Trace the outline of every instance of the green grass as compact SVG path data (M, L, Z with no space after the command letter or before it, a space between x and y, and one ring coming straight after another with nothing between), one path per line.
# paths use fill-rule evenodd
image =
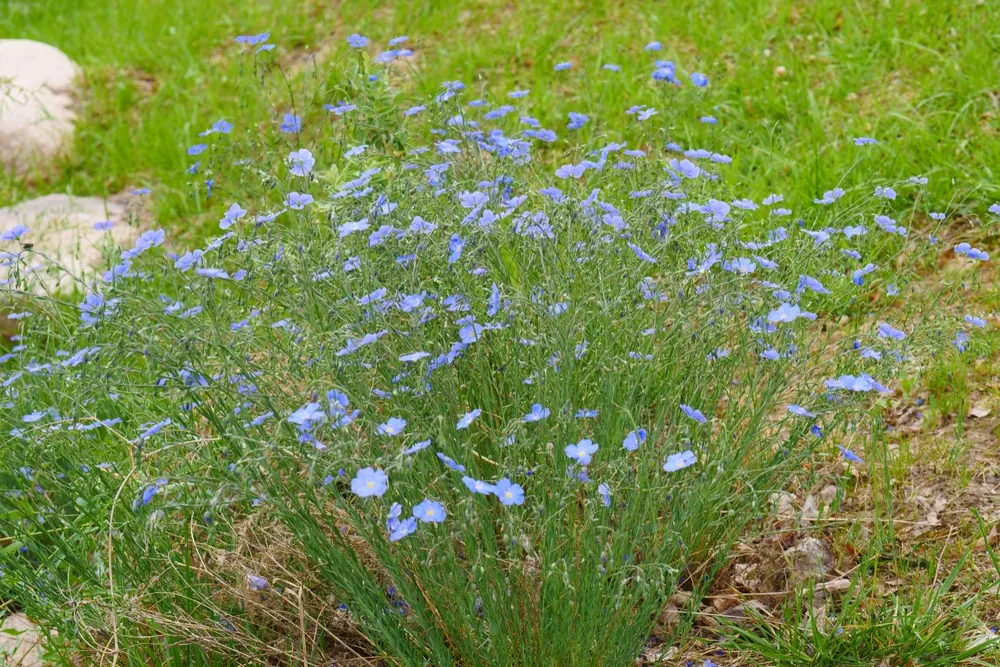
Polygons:
M658 56L707 73L713 82L703 112L718 116L719 126L679 128L672 138L688 146L742 145L737 158L750 195L762 197L779 183L793 204L802 204L837 183L855 161L851 137L877 136L880 173L889 178L923 174L931 178L928 207L967 212L1000 192L993 166L1000 164L997 71L1000 66L1000 10L996 3L842 2L831 0L807 3L753 1L727 2L624 3L531 1L517 4L491 1L471 5L426 1L373 6L366 1L300 3L168 0L3 0L0 4L0 35L37 39L60 47L85 68L83 111L72 158L56 180L38 183L0 183L0 205L49 190L108 195L137 184L156 186L155 207L165 226L186 232L199 220L207 202L190 194L186 147L196 142L196 134L220 117L245 117L250 102L237 90L240 63L232 36L271 30L277 59L291 70L310 51L324 63L346 48L345 35L358 30L379 44L400 33L413 36L416 72L407 85L425 95L450 78L500 93L515 86L532 88L535 113L546 126L561 127L569 109L601 117L597 129L614 135L624 127L626 105L659 102L646 67L632 65L612 77L599 64L644 60L643 46L654 38L665 44ZM553 72L553 63L569 59L575 64L571 73Z

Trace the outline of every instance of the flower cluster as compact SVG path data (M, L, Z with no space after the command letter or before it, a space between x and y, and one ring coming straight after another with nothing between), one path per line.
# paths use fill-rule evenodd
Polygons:
M75 310L45 307L41 317L18 316L16 345L0 359L0 394L5 436L17 444L2 455L9 469L30 471L5 477L0 506L25 518L2 527L26 545L25 570L43 572L59 530L100 518L92 534L142 534L163 564L178 545L156 532L172 522L221 533L233 518L268 512L279 518L330 579L333 591L386 652L416 642L427 662L445 664L440 651L493 650L496 664L512 664L525 617L545 616L545 631L579 638L593 664L629 664L639 647L616 648L611 631L639 637L686 572L761 510L757 490L779 486L815 449L862 466L864 459L831 438L845 424L861 423L872 392L887 393L913 360L949 344L904 316L896 298L910 276L896 269L895 256L935 250L931 230L894 221L892 205L924 183L842 183L796 209L779 193L740 192L733 157L718 145L685 147L659 138L678 122L725 122L707 115L668 120L670 109L698 106L711 91L708 76L656 59L648 83L659 104L601 109L635 119L629 136L575 144L602 119L574 110L550 130L530 114L531 90L499 91L476 98L461 81L447 81L430 99L406 100L383 82L411 52L402 36L368 60L369 39L353 34L349 85L316 109L276 110L273 125L260 139L254 126L220 119L187 153L226 164L212 179L231 179L218 234L193 249L173 249L162 230L147 230L84 292ZM616 609L615 618L554 606L581 591L594 596L593 609ZM970 313L958 326L954 345L961 353L984 320ZM381 577L390 577L405 606L372 597ZM132 494L132 513L113 512L108 487ZM263 59L271 47L265 34L236 38ZM47 582L48 599L76 599L72 584ZM985 251L960 242L952 252L976 263L990 259ZM379 572L359 567L359 542L383 565ZM246 574L242 583L261 595L271 589L260 574ZM20 245L31 231L18 225L0 238ZM10 268L29 260L24 248L3 256ZM825 335L849 312L849 336ZM855 151L879 150L874 138L857 138ZM467 648L439 638L476 635ZM102 591L106 576L79 572ZM533 613L521 616L507 602L512 596ZM582 66L568 61L552 65L558 73ZM599 71L614 77L623 67L605 64Z

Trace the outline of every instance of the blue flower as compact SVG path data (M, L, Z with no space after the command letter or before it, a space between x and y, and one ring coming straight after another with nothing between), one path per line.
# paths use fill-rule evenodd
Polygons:
M207 144L197 144L190 146L187 150L187 154L190 156L194 156L198 155L207 150Z
M357 33L353 33L347 37L347 41L350 47L357 49L363 48L368 45L369 41L368 38Z
M799 285L800 289L809 289L820 294L831 294L830 290L826 288L816 279L809 276L799 274Z
M701 411L684 404L681 404L680 407L682 411L688 417L700 423L705 423L707 420L703 413Z
M645 442L647 435L646 429L640 429L630 432L623 441L623 447L628 451L636 451L641 444Z
M433 523L440 523L444 521L447 515L444 507L439 502L428 499L426 499L413 508L413 517L422 522Z
M572 67L572 63L568 61L557 63L554 67L554 71L563 71L568 70Z
M291 113L284 114L282 123L279 128L282 133L297 133L301 131L301 117Z
M234 41L252 46L266 42L271 34L266 32L255 35L240 35L234 38Z
M197 249L196 250L187 252L176 260L174 266L181 271L184 272L195 266L201 262L204 254L203 250Z
M876 139L867 137L857 137L853 139L855 146L859 146L872 145L878 144L878 141Z
M610 488L607 484L601 483L598 487L598 491L602 498L602 501L605 507L610 507L611 503Z
M247 211L234 202L226 212L220 221L219 226L222 229L227 229L246 215Z
M587 465L591 463L592 455L599 449L599 445L593 442L589 439L581 439L578 443L567 445L564 451L567 457L575 460L582 465Z
M449 266L453 264L460 258L465 246L465 241L456 233L452 235L452 236L449 242L449 249L450 253L448 259Z
M197 268L195 271L197 275L214 279L227 279L231 276L224 270L219 268Z
M567 126L568 129L578 129L583 127L590 119L587 115L570 111L568 115L570 121Z
M379 434L392 436L399 435L404 429L406 425L406 421L404 419L397 417L393 417L377 427L377 431Z
M703 173L701 169L698 166L686 159L679 161L672 159L668 163L671 168L680 173L684 178L691 179L696 178ZM728 205L726 205L726 212L728 212ZM718 213L713 212L714 215L718 216Z
M778 308L770 312L767 317L768 321L773 323L786 322L791 322L800 317L812 320L816 320L816 314L801 310L799 306L787 303L782 303Z
M324 109L338 116L341 116L349 112L357 109L357 105L346 102L341 102L335 105L329 104L324 105Z
M857 376L849 375L842 375L838 378L825 381L826 387L830 389L842 389L857 392L867 392L873 389L884 393L890 391L864 372Z
M530 412L523 417L524 423L537 422L550 416L550 410L538 403L533 404Z
M690 75L690 79L695 86L702 87L707 87L709 84L709 80L707 76L699 72L695 72Z
M463 476L462 480L465 485L471 492L483 495L489 495L495 492L496 488L495 486L486 482L478 480L468 476Z
M396 542L411 534L415 533L417 529L417 519L414 517L410 517L402 521L398 521L390 533L389 538L389 542Z
M402 453L405 455L410 455L420 451L426 448L431 444L431 440L427 439L419 442L406 449L404 449Z
M513 483L507 478L503 478L497 482L493 490L495 494L502 504L507 506L514 505L522 505L524 501L524 491L520 485Z
M658 41L654 41L647 44L644 48L644 50L649 51L660 51L662 48L662 43Z
M18 223L11 228L0 233L0 240L5 241L12 241L20 239L25 234L31 230L28 227L22 224Z
M963 242L956 245L954 249L956 254L964 255L972 259L984 261L989 259L988 253L973 247L968 243Z
M851 462L862 464L864 461L851 450L846 448L841 445L837 445L845 459Z
M144 426L145 430L137 437L137 441L143 441L159 433L164 427L169 426L172 422L171 418L167 418L151 425Z
M294 191L289 193L285 201L285 205L292 210L302 210L309 204L313 203L314 199L312 195L308 194L301 194Z
M817 416L815 414L796 404L791 404L787 406L787 410L792 413L796 415L806 417L814 418Z
M889 337L901 341L906 338L906 334L901 330L895 328L888 324L883 322L878 322L878 337L882 338Z
M655 81L664 81L672 83L676 82L676 69L674 63L668 61L658 60L655 64L655 68L651 76Z
M290 152L288 156L289 170L294 175L303 177L308 175L311 171L315 163L315 159L310 151L306 149L301 149L297 151Z
M268 587L268 583L266 579L260 576L252 574L247 574L247 581L253 591L263 591Z
M464 473L465 469L464 465L458 463L450 457L438 451L437 457L447 466L453 470Z
M631 248L638 258L644 261L651 263L656 263L656 259L648 254L641 248L637 245L631 242L628 242L628 246Z
M843 196L846 192L840 187L824 192L823 197L821 198L814 199L814 203L822 205L828 205L833 203Z
M114 223L110 219L105 221L100 221L93 224L93 229L97 231L107 231L112 228Z
M667 458L663 468L664 472L675 472L690 466L697 462L697 456L690 450L686 451L670 455Z
M356 475L351 482L351 489L353 493L361 497L368 497L373 496L380 497L384 494L388 487L388 475L384 472L371 467L367 467L358 471Z
M465 429L482 413L482 410L478 408L467 413L461 417L456 426L456 429L460 430Z
M291 413L287 419L291 423L301 427L306 430L312 429L312 425L325 421L327 417L318 403L308 403L307 405Z
M363 231L369 228L370 226L367 218L364 218L358 221L343 223L337 227L339 238L344 238L356 231Z
M199 136L205 136L216 133L230 134L233 128L233 124L225 120L220 120L212 125L210 129L199 133Z

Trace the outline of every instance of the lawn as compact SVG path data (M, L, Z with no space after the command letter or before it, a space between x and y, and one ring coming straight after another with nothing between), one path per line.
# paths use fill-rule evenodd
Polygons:
M51 192L108 196L142 189L144 233L132 248L107 248L108 272L56 298L33 289L31 230L2 230L13 274L0 313L6 320L0 351L0 604L40 625L53 664L272 665L462 665L935 666L996 664L1000 604L1000 478L994 226L1000 218L1000 37L999 4L890 2L524 2L298 3L171 0L0 2L0 34L58 45L83 67L79 120L70 155L54 174L0 180L0 206Z
M155 205L165 224L180 232L196 227L209 203L191 194L186 150L213 121L268 111L240 92L240 67L231 39L238 34L271 31L276 60L292 73L324 66L346 50L345 36L358 30L380 44L397 35L412 35L414 73L402 84L425 96L445 80L459 79L476 89L532 88L539 120L548 126L571 110L594 114L624 104L655 104L659 96L646 68L630 66L613 76L599 68L602 64L671 59L706 73L714 81L701 112L718 117L719 125L683 129L671 138L685 145L732 145L750 196L764 196L780 181L792 203L802 204L837 184L855 165L850 139L860 136L878 137L891 145L878 152L879 171L887 177L928 176L928 203L941 210L972 211L999 193L993 165L1000 164L1000 94L996 74L1000 51L997 3L844 2L627 2L409 2L373 7L369 2L305 3L166 0L49 0L45 2L0 2L0 24L5 35L34 39L57 45L84 67L87 86L73 158L57 180L28 184L9 181L0 186L0 204L15 202L29 194L57 190L85 194L110 194L141 185L156 185ZM619 112L602 114L591 131L614 136L629 119ZM568 60L576 66L568 73L553 72L553 64ZM642 51L653 40L664 44L656 54Z

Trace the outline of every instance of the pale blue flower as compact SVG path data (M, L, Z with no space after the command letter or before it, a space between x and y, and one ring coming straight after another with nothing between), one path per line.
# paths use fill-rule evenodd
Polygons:
M311 152L305 148L298 151L290 152L288 156L289 169L292 174L297 176L304 177L308 175L315 164L315 160Z
M640 428L635 431L629 432L623 442L623 447L628 451L636 451L641 444L645 442L647 435L646 430Z
M351 482L351 489L353 493L361 497L382 496L388 488L388 476L383 471L375 469L371 467L367 467L358 471L356 475Z
M697 456L690 450L686 451L670 455L667 458L663 468L664 472L675 472L690 466L697 462Z
M435 523L440 523L444 521L447 515L444 506L436 501L426 499L413 508L413 517L422 522Z
M699 72L695 72L690 75L691 82L696 86L701 87L707 87L709 83L709 80L707 76Z
M837 446L843 455L845 459L851 462L861 464L863 463L863 459L858 456L851 450L846 448L841 445L837 445Z
M601 483L598 487L598 491L602 498L602 501L605 507L610 507L611 503L611 499L610 488L607 484Z
M463 476L462 481L469 490L474 493L484 495L489 495L495 492L496 486L480 480L477 480L468 476Z
M592 455L599 449L599 445L593 442L589 439L581 439L578 443L567 445L564 451L567 457L575 460L582 465L587 465L591 463Z
M550 410L537 403L533 404L530 412L523 417L523 421L527 423L536 422L546 418L550 415Z
M395 436L400 434L405 429L406 423L404 419L397 417L392 417L377 427L377 432L383 435Z
M465 429L482 413L482 410L478 408L464 414L457 423L456 429L460 430Z
M511 482L508 478L503 478L496 483L493 491L502 504L507 506L514 505L522 505L524 501L524 492L521 486Z
M290 209L295 210L302 210L309 204L313 203L314 199L312 195L308 194L302 194L293 191L289 193L285 201L285 205Z
M681 403L680 407L682 411L687 417L700 423L705 423L707 420L703 413L699 410L695 409L690 406Z

